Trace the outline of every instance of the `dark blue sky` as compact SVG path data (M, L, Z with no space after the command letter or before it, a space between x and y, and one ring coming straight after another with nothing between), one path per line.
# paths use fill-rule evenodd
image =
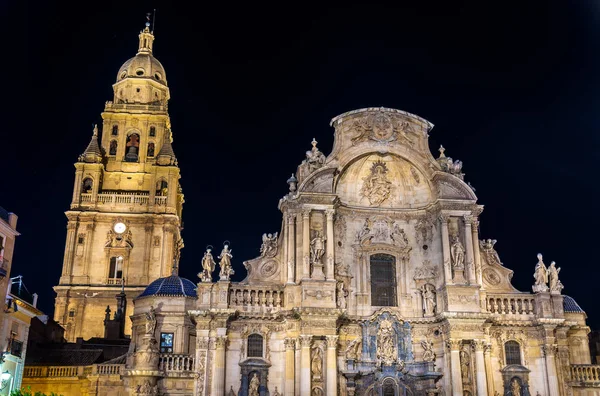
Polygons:
M52 313L55 286L61 273L66 225L64 214L70 204L75 162L88 143L93 123L99 123L105 100L112 100L112 86L120 65L135 54L146 11L157 8L155 55L165 66L172 97L169 107L186 200L183 217L186 246L182 253L181 273L195 282L204 246L231 240L238 280L246 274L241 262L257 255L263 232L279 231L281 220L276 203L287 190L286 179L294 172L314 136L325 153L330 152L333 134L328 120L343 112L367 106L386 106L410 111L434 123L429 146L436 152L441 143L449 156L464 161L463 169L485 209L481 217L481 237L498 239L496 247L504 264L515 271L513 282L518 289L530 292L537 252L560 267L564 293L573 296L588 313L590 326L600 328L599 280L600 264L595 246L600 240L598 205L599 128L600 6L595 2L427 2L422 6L346 5L338 7L306 3L263 5L255 1L242 6L229 3L191 6L181 3L122 2L100 3L92 12L78 3L31 2L0 6L10 32L4 35L4 120L8 121L2 131L0 205L18 214L20 232L12 274L24 274L27 287L41 295L40 306Z

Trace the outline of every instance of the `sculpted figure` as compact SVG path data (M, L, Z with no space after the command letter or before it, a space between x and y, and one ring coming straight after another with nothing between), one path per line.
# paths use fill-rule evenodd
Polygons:
M558 285L563 286L560 282L558 276L559 271L560 272L561 268L556 268L556 263L553 261L548 269L548 275L550 291L552 292L557 291L561 292L559 290L563 288Z
M423 300L423 304L424 316L431 316L435 315L435 311L437 303L436 302L436 293L432 290L433 286L429 285L423 285L420 290L421 290Z
M313 356L311 362L311 370L313 377L317 378L321 378L322 376L322 353L321 348L317 347L313 348Z
M470 367L470 355L468 351L467 346L464 346L460 352L460 360L462 379L463 384L467 384L470 383L470 375L469 371Z
M370 175L364 178L364 183L361 189L360 193L362 197L366 197L369 201L370 205L375 206L380 206L384 201L388 199L392 191L392 182L388 180L387 174L388 170L386 164L381 161L376 161L372 166Z
M371 232L372 223L370 219L367 218L362 228L357 235L358 242L362 242L364 238L368 236Z
M480 246L485 255L489 265L498 264L503 265L496 250L495 250L494 246L497 240L488 239L480 241Z
M150 306L150 311L145 313L146 319L146 334L149 335L154 336L155 329L156 325L156 315L155 310L153 306Z
M421 346L422 346L424 350L423 355L423 361L427 362L431 362L435 361L436 356L434 352L433 351L433 342L432 342L425 340L421 342Z
M348 359L359 360L362 350L361 351L362 345L362 339L360 338L356 338L349 343L346 349L346 358Z
M395 343L396 339L392 321L389 319L382 319L380 322L377 334L377 358L381 360L383 364L388 365L393 364L397 356Z
M534 277L535 281L533 288L533 292L544 292L548 291L547 283L548 281L548 272L546 267L542 259L543 259L542 254L537 254L538 262L535 267Z
M311 263L321 263L321 259L324 254L325 250L325 238L321 237L321 233L317 232L315 237L311 240L310 245L310 257Z
M216 266L213 256L211 252L212 248L207 248L207 249L203 257L202 262L203 271L200 273L198 275L202 282L212 282L212 273Z
M511 392L512 396L521 396L521 387L518 380L515 378L513 378L511 382Z
M218 257L220 260L219 264L221 268L219 276L221 280L229 280L229 277L235 273L232 267L231 260L232 256L231 252L232 252L229 248L229 244L225 243L220 255Z
M277 248L277 243L278 233L276 232L275 234L267 233L263 234L262 239L262 244L260 250L261 257L272 257L276 254Z
M405 247L409 245L408 239L403 229L401 229L398 223L394 223L393 229L391 237L395 244L401 247Z
M259 388L260 382L258 377L256 373L253 373L253 375L250 381L248 395L251 396L259 396Z
M340 281L337 285L337 304L338 308L345 309L346 307L346 292L344 289L344 283Z
M306 158L304 162L308 165L309 174L315 170L320 168L325 164L326 158L324 154L320 152L320 150L316 147L318 142L313 138L312 143L311 141L312 146L313 146L311 150L306 152Z
M453 242L451 248L451 254L452 264L455 269L463 269L464 267L465 249L463 245L459 240L458 236L453 236Z

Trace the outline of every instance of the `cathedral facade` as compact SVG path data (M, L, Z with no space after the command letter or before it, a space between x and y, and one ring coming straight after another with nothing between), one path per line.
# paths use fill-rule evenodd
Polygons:
M600 394L600 366L591 366L585 313L572 298L563 295L556 264L546 265L541 255L531 264L535 282L531 293L516 290L511 284L512 272L495 251L495 240L479 238L479 220L483 207L462 174L462 162L449 158L441 147L437 159L431 153L427 138L433 127L429 121L404 111L386 108L368 108L347 112L332 119L335 135L332 151L326 156L315 141L288 182L289 191L279 202L283 227L263 235L260 256L243 262L248 276L241 282L229 281L233 271L229 246L205 251L197 281L178 277L182 197L167 110L169 96L164 69L152 55L153 36L148 27L140 33L139 53L119 69L112 102L106 104L100 144L97 129L78 163L68 225L63 272L58 286L55 319L66 327L69 339L101 336L105 307L114 303L114 296L121 288L135 304L128 304L125 334L132 336L129 351L118 368L95 371L97 381L88 394L237 395L245 396L288 395L466 395L547 396Z

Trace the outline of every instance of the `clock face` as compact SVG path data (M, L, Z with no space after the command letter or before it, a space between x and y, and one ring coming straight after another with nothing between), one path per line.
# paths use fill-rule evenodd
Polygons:
M115 224L113 228L115 232L120 234L124 232L126 230L126 226L124 223L120 222L119 222Z

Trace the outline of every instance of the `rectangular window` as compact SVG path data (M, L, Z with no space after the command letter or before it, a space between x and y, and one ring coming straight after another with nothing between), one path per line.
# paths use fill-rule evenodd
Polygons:
M173 345L174 333L161 333L160 338L160 352L163 353L173 353Z
M397 306L396 297L396 283L395 262L395 258L392 256L384 254L376 254L370 257L371 294L371 306Z
M21 357L23 345L22 341L14 340L12 340L11 345L10 353L14 356L19 357Z
M78 244L83 244L84 242L84 238L83 236L79 236L78 239Z

